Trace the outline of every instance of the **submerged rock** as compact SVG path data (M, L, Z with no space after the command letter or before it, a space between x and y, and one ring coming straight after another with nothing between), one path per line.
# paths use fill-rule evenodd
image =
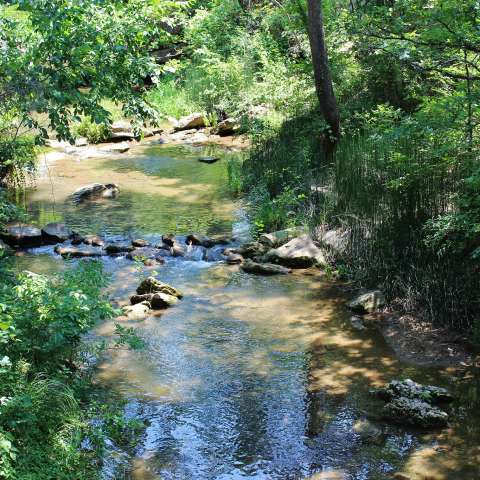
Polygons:
M265 263L259 263L255 262L248 258L241 266L240 268L247 273L255 274L260 275L283 275L291 273L291 270L287 268L280 265Z
M152 293L162 293L176 297L181 299L183 296L182 292L173 287L158 280L153 277L149 277L143 280L137 289L137 294L140 295Z
M386 304L386 300L384 294L379 290L375 290L360 295L353 300L347 304L348 308L357 313L363 314L367 313L371 313L377 310L382 307Z
M32 248L41 246L43 243L43 238L41 230L34 225L21 223L11 223L6 225L0 233L0 239L10 246L15 247Z
M45 243L62 243L69 239L73 234L72 230L62 223L49 223L42 228L42 235L44 239Z
M307 268L316 265L326 265L326 260L323 252L313 241L309 235L302 235L275 249L270 250L264 257L265 261L269 262L278 263L291 268Z
M88 258L99 257L105 255L105 251L99 247L83 246L77 246L79 247L71 246L62 246L60 245L55 248L55 253L65 258Z
M368 420L364 419L365 420L358 420L354 425L353 429L360 437L363 443L370 444L379 445L383 443L385 439L385 436L381 428L378 427L372 423Z
M131 251L126 255L127 259L132 260L141 260L145 262L147 260L154 260L161 264L165 263L165 259L159 254L158 250L152 247L145 247L141 248L137 248Z
M440 428L446 426L448 421L448 414L436 407L422 400L402 397L394 399L383 407L383 416L394 423L404 424L424 428Z
M130 300L133 306L140 303L148 303L152 309L161 309L170 307L174 305L178 302L178 297L176 296L161 292L155 293L149 293L133 295Z

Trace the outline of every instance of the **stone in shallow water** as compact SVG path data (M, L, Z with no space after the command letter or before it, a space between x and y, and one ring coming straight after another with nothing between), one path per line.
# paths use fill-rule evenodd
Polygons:
M162 293L173 296L179 298L183 298L183 293L173 287L158 280L153 277L149 277L143 280L137 289L137 294L140 295L152 293Z
M420 384L410 379L404 380L393 380L384 387L375 392L378 396L388 401L396 398L403 397L413 399L418 399L432 404L441 403L445 403L453 401L453 396L444 388Z
M82 239L84 244L100 247L102 247L106 244L103 238L97 235L88 235Z
M60 243L64 242L70 238L73 234L72 230L62 223L49 223L42 228L42 233L45 243Z
M141 239L136 239L132 241L132 246L136 247L137 248L141 248L149 246L150 244L147 240Z
M247 273L255 274L260 275L283 275L288 274L292 271L287 268L280 265L265 263L257 263L249 259L247 259L241 266L240 268Z
M116 243L110 244L105 247L107 254L112 255L122 254L130 252L134 250L134 248L130 243L126 242L118 242Z
M34 225L19 223L10 223L5 226L2 232L0 232L0 237L4 242L12 247L25 247L23 248L37 247L42 245L43 241L42 233L40 229Z
M448 414L438 408L418 399L413 399L402 397L394 399L383 407L383 415L389 420L396 423L409 425L422 428L437 428L446 427L448 420Z
M221 159L218 157L209 156L205 156L203 157L199 157L198 160L199 162L208 164L212 164L217 162Z
M121 309L123 313L128 319L135 320L139 320L143 319L147 317L150 311L151 307L150 302L144 301L133 305L126 306Z
M99 247L83 246L77 246L79 247L71 246L62 246L60 245L55 248L55 253L65 258L90 258L99 257L105 255L105 251Z
M150 293L133 295L130 300L133 305L146 302L150 305L152 309L161 309L170 307L178 303L178 297L166 293L158 292L156 293Z

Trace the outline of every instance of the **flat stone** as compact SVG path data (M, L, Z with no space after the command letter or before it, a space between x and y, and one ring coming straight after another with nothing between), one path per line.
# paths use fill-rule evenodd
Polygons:
M118 242L116 243L108 244L105 248L106 253L109 255L115 255L119 254L128 253L134 250L134 247L130 244L132 243L122 242Z
M73 234L72 230L62 223L49 223L42 228L42 235L44 239L45 243L62 243L69 239Z
M130 144L126 142L121 142L103 146L98 149L99 151L109 153L125 153L130 150ZM123 136L119 138L125 138L125 136ZM118 134L111 134L114 135L120 135Z
M149 246L150 244L149 242L143 239L136 239L132 241L132 246L136 247L137 248L141 248Z
M291 273L291 270L287 268L280 265L265 263L257 263L249 259L247 259L240 267L244 272L259 275L283 275Z
M219 157L205 156L197 158L199 159L197 160L202 163L211 164L218 162L220 159Z
M360 314L371 313L377 310L382 307L386 304L386 300L384 294L379 290L375 290L360 295L358 296L347 304L348 308L355 312Z
M55 253L65 258L88 258L99 257L105 255L105 251L99 247L83 246L76 247L74 246L64 246L58 245L55 249Z
M43 238L41 230L34 225L16 222L6 225L0 235L0 239L10 246L13 247L32 248L40 246L43 244Z
M270 250L265 256L265 261L274 263L278 263L291 268L307 268L316 265L325 265L327 264L324 253L313 241L309 235L302 235L275 249Z
M143 280L137 289L137 294L141 295L149 293L163 293L174 296L178 298L183 298L183 293L173 287L158 280L153 277L149 277Z
M148 302L152 309L162 309L170 307L178 303L178 297L160 292L155 293L150 293L133 295L130 300L133 306L140 303Z

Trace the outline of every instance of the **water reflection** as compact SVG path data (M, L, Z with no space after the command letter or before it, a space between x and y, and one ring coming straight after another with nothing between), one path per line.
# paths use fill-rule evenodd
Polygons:
M405 471L412 479L479 479L479 388L471 378L459 386L454 421L450 429L431 435L386 425L377 415L381 406L367 392L393 378L405 377L442 384L446 382L441 372L414 368L397 361L381 337L372 330L358 332L351 329L341 292L315 271L278 278L251 277L230 266L183 259L167 259L166 265L155 267L161 279L183 290L186 296L177 306L164 313L126 324L136 326L148 345L144 352L115 351L99 365L97 380L116 390L128 400L127 413L145 420L148 425L129 467L107 458L103 478L158 479L309 479L313 480L362 479L388 479L394 471ZM225 164L204 165L196 161L199 150L154 146L136 148L131 155L115 159L86 160L72 165L71 160L59 160L49 168L50 176L41 181L29 200L30 209L41 221L55 215L81 232L128 236L143 236L154 241L164 232L245 233L245 222L226 193ZM102 260L113 279L108 293L120 304L125 303L148 268L141 272L124 258ZM74 206L68 195L82 184L106 180L121 184L119 199ZM51 249L17 258L17 267L46 272L64 268L65 262L52 256ZM382 431L378 441L368 442L354 428L366 419ZM115 328L111 321L98 326L97 335L110 336Z

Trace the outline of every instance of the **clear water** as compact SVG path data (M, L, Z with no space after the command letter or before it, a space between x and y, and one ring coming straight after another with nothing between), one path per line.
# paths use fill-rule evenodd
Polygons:
M114 479L342 479L388 479L393 472L404 471L413 479L480 479L479 416L478 385L474 377L453 383L448 373L401 364L376 331L353 331L341 292L316 270L275 278L252 277L234 267L212 262L169 259L165 265L155 267L159 278L183 290L186 297L174 308L139 322L124 322L137 328L147 347L141 352L117 351L100 363L96 379L127 399L127 414L146 421L146 429L131 455L113 454L105 462L104 477ZM164 233L234 234L241 237L246 232L242 209L228 196L226 166L229 154L212 149L160 146L139 146L126 156L78 161L66 159L43 165L37 188L28 193L24 203L40 224L62 220L80 233L103 234L108 238L139 237L156 240ZM369 396L368 390L393 378L407 378L450 386L459 398L454 407L452 427L430 435L389 425L379 419L379 404ZM143 273L124 258L102 259L112 276L111 297L120 304L127 303ZM75 205L69 195L79 187L92 182L119 183L121 192L118 198ZM17 266L45 273L66 267L64 261L54 255L50 246L16 257ZM354 427L365 418L384 431L379 442L364 441ZM197 162L198 155L220 154L223 160L211 166ZM108 321L97 328L96 335L111 335L114 325Z

